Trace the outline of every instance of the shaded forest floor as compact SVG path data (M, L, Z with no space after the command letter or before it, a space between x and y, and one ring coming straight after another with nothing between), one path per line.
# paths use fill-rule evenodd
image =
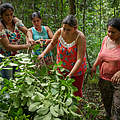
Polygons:
M92 82L88 82L84 84L83 89L83 98L87 101L89 101L87 102L92 104L93 103L99 112L97 116L95 117L97 118L92 118L92 116L88 119L86 120L107 120L105 117L105 113L104 106L101 100L101 97L100 92L98 87L97 82L93 83Z

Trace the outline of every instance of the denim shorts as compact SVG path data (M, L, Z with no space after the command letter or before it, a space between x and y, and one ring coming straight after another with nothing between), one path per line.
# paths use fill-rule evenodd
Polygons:
M12 78L13 74L13 67L11 66L6 66L5 68L4 66L0 72L0 76L4 78L8 79ZM0 62L2 62L2 58L0 56Z

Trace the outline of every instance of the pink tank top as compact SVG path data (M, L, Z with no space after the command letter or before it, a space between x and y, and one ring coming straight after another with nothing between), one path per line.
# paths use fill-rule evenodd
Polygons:
M106 36L103 41L101 49L99 54L100 72L100 77L103 79L108 80L110 81L112 77L116 72L120 70L120 45L114 48L110 49L107 48L107 40L109 40L108 36Z
M71 71L77 60L77 46L74 40L72 43L68 44L66 43L62 37L61 35L59 39L58 38L57 49L57 64L60 62L62 62L62 65L61 66L66 69L70 71L69 72ZM84 56L84 59L81 65L77 71L73 76L78 76L84 74L87 68L86 65L86 59Z

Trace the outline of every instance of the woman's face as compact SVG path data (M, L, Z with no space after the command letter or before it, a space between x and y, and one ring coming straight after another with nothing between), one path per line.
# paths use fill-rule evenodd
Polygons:
M71 25L65 24L63 24L63 32L65 35L69 35L75 32L75 28L70 26Z
M108 38L109 36L111 40L116 41L120 39L120 31L117 29L111 26L108 26L108 31L107 35L108 33Z
M41 19L37 17L35 17L32 19L32 23L36 28L41 26Z
M8 24L11 23L12 23L13 17L14 12L13 11L12 9L8 9L2 14L2 18L4 22Z

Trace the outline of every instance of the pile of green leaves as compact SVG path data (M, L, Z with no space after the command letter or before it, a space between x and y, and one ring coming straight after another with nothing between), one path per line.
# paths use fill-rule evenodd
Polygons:
M6 57L4 61L0 63L0 68L1 70L3 66L15 66L17 70L15 74L15 78L10 80L4 79L0 77L0 82L4 82L4 86L1 91L0 94L1 94L0 101L0 120L77 120L96 119L96 117L99 113L98 107L93 103L90 103L83 99L78 97L76 97L72 94L78 89L71 84L74 82L74 79L66 78L63 77L57 70L58 67L64 74L65 69L60 67L61 63L60 64L56 64L48 67L48 66L44 64L41 68L38 68L39 62L35 57L36 56L32 56L29 54L24 54L22 53L15 56L9 60L10 59ZM77 107L81 104L81 108ZM77 113L79 109L79 114Z
M8 64L14 66L18 69L18 70L15 75L15 79L10 79L9 81L5 80L3 81L8 85L3 87L2 92L3 93L8 93L10 97L8 100L9 101L9 105L7 107L5 113L4 111L2 112L7 114L6 115L7 119L15 119L15 115L16 116L16 120L21 119L19 120L25 119L44 120L64 120L69 119L73 120L74 119L81 118L81 115L77 114L76 112L78 108L77 107L77 101L81 100L80 99L79 97L74 97L73 93L76 89L76 88L72 86L72 82L75 80L67 78L66 81L62 75L58 73L57 69L58 65L55 65L51 67L54 68L50 70L50 67L48 70L48 67L44 66L40 69L37 68L33 63L29 54L17 54L13 59L13 63ZM64 71L63 67L60 71ZM4 65L4 62L0 63ZM9 84L6 83L10 82L9 83Z

